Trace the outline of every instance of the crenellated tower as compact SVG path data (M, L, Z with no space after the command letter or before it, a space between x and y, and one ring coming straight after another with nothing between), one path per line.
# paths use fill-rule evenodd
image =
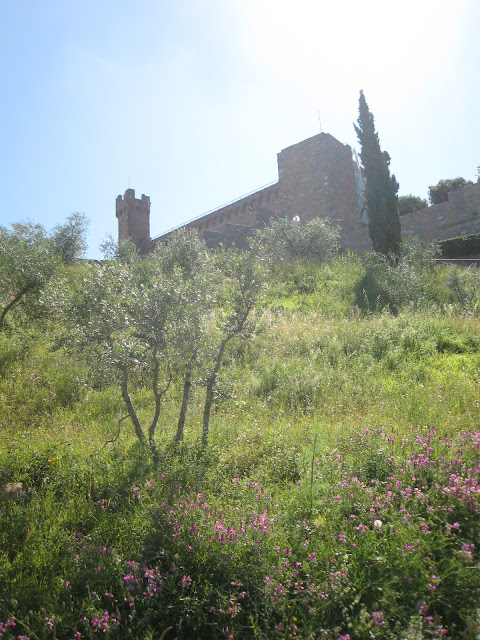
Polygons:
M150 229L150 197L142 194L141 199L135 199L135 189L127 189L123 197L119 194L116 199L116 216L118 220L118 235L119 243L129 238L134 242L140 254L144 255L149 252L151 248Z

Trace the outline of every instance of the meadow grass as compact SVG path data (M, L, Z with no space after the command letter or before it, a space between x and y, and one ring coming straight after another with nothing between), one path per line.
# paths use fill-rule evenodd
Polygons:
M131 426L118 420L125 414L119 390L107 379L87 386L86 364L53 348L55 323L41 332L30 329L24 342L13 334L1 342L0 482L23 482L35 491L30 500L0 502L0 637L7 638L319 638L330 640L380 638L476 638L480 632L479 479L480 468L479 393L480 324L472 284L478 276L442 266L426 276L423 303L405 302L392 314L389 309L361 310L356 304L356 289L365 272L359 259L349 255L324 266L293 264L273 274L256 336L250 342L232 344L220 377L208 449L200 451L203 389L196 385L181 447L173 443L182 384L177 380L164 404L158 438L161 465L154 471L147 448L135 440ZM138 378L133 398L142 421L152 415L152 396Z

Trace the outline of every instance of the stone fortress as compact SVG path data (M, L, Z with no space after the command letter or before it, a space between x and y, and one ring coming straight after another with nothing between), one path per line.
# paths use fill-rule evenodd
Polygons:
M361 169L356 155L349 146L341 143L329 134L321 133L280 151L278 155L278 181L207 213L154 238L150 238L150 197L143 195L137 200L133 189L128 189L123 197L119 195L116 200L116 215L118 219L119 241L131 238L141 254L149 253L158 242L168 243L169 237L179 228L195 229L210 248L220 245L248 248L248 239L256 229L261 229L274 217L287 217L307 221L319 216L338 225L341 231L340 249L364 253L371 250L363 192L364 184ZM402 236L417 235L427 243L480 232L480 183L448 193L448 201L401 217Z

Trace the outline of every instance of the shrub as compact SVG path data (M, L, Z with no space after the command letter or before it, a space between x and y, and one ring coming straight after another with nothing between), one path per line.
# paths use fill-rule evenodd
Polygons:
M480 256L480 234L474 234L467 236L461 236L438 242L442 258L460 258L473 255Z
M397 261L393 261L380 254L367 254L364 258L365 274L358 284L356 292L356 302L361 309L378 310L388 307L392 313L398 313L401 306L410 303L417 305L426 299L431 299L431 294L428 290L425 272L433 270L434 264L434 247L423 245L418 238L411 238L401 245L400 255Z
M445 283L449 291L450 302L459 304L463 308L467 307L472 308L478 300L479 295L480 275L475 267L471 267L467 269L456 268L449 270L446 278Z
M257 240L267 261L273 266L279 262L297 259L306 259L321 262L328 261L338 250L339 229L323 219L317 218L306 223L288 218L281 218L276 220L266 229L258 234Z

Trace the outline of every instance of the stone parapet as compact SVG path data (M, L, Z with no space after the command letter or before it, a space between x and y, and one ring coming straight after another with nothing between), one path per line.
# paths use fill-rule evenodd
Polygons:
M417 235L426 242L435 242L459 236L480 233L480 182L474 185L463 187L448 194L448 201L440 204L425 208L419 211L411 213L401 217L402 234L406 236Z

